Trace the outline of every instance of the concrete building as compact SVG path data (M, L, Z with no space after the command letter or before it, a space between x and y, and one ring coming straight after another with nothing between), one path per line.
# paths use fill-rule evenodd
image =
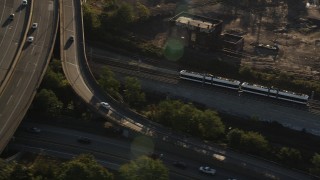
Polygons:
M222 31L222 21L201 16L190 14L183 12L170 19L170 26L171 24L170 32L170 36L180 39L186 47L198 48L203 49L209 49L220 46L219 43L220 39L220 35Z

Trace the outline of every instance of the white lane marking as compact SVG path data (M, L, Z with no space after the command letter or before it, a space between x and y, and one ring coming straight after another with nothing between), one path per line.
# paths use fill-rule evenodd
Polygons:
M18 87L22 79L23 78L20 78L16 86L17 87Z
M12 98L12 94L6 104L7 105L8 105Z
M18 102L11 112L10 116L9 116L8 120L10 120L13 115L20 104L24 95L26 92L31 82L31 80L34 78L29 78L29 80L27 84L22 93L22 94L19 99ZM10 121L6 121L2 128L0 130L0 138L4 130L9 122ZM36 71L36 66L35 69L33 69L31 76L28 77L33 77ZM48 22L50 21L47 21L47 29L49 28L50 24ZM38 63L40 58L40 54L37 59L36 63ZM46 39L46 38L48 34L49 33L45 33L44 39ZM45 46L42 46L40 52L42 52L44 47Z
M1 66L10 48L11 51L10 47L13 40L15 36L16 32L18 28L17 27L20 21L20 19L21 13L19 13L18 19L16 24L14 25L16 25L14 31L10 42L9 45L5 46L7 47L7 49L0 63L0 67ZM0 45L1 47L2 43L2 41ZM6 32L7 34L7 29ZM23 45L22 43L21 45Z

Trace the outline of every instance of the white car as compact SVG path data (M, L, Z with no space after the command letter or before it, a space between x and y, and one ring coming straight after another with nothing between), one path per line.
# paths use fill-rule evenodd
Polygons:
M22 0L22 5L27 5L28 4L27 0Z
M38 27L38 23L33 23L32 25L32 29L36 29Z
M28 42L32 43L34 41L34 37L33 36L29 36L27 39L27 43Z
M207 166L201 166L200 168L199 166L199 171L203 173L208 174L215 175L216 174L216 170Z
M101 102L100 105L106 109L110 110L108 109L110 109L110 105L106 102Z

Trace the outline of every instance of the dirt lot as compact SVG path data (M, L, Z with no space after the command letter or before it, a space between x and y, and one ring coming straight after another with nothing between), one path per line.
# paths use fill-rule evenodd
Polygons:
M213 18L224 20L224 31L232 31L236 33L240 33L245 39L245 43L244 52L254 55L254 57L246 58L241 59L241 65L251 66L256 69L265 70L277 70L291 73L302 78L320 80L320 43L316 46L316 40L320 40L320 7L312 7L306 8L304 4L292 4L282 3L268 7L262 10L250 9L239 9L212 1L192 0L185 3L167 4L159 4L155 6L150 6L154 15L160 12L174 13L182 9L191 13L206 16ZM132 29L136 35L147 39L157 46L164 46L167 38L167 31L157 19L156 22L151 22ZM255 53L252 43L257 42L272 45L276 42L279 46L280 50L277 56L271 55L263 55ZM307 18L318 18L318 20L311 21ZM148 28L140 28L142 27L150 27Z

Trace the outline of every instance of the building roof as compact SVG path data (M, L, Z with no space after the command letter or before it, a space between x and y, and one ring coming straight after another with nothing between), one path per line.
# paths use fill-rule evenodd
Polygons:
M199 32L204 32L209 33L215 30L217 26L222 24L222 21L220 20L213 19L206 17L195 15L184 12L182 12L173 17L170 21L174 21L177 26L185 27L189 29L194 30L198 28L201 31Z
M195 27L199 27L201 29L206 29L206 31L211 31L215 28L215 24L205 21L197 20L198 19L193 19L189 17L185 17L181 16L176 19L176 25L180 25L190 27L192 29L197 28Z

